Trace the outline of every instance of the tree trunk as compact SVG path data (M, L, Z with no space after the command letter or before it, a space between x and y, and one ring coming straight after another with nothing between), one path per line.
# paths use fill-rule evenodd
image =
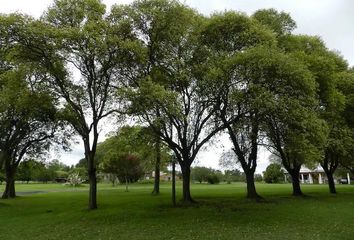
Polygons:
M325 171L325 172L327 176L329 189L330 193L334 194L338 193L336 191L335 183L334 182L333 173L332 173L329 171Z
M295 170L291 172L289 172L292 178L293 195L296 196L303 196L303 194L301 190L299 176L299 172L300 168L299 170Z
M327 151L325 157L321 163L321 165L323 169L324 170L328 180L328 184L330 193L335 194L336 194L336 189L334 181L333 174L337 168L338 164L338 159L336 155L329 151Z
M89 182L89 198L88 209L91 210L97 209L97 184L96 167L95 163L94 158L95 153L92 151L90 149L89 137L84 138L85 153L85 157L87 161L87 167Z
M94 168L90 169L88 169L89 181L89 188L90 186L89 193L89 205L88 207L90 210L97 209L97 184L96 169Z
M190 166L181 165L182 174L183 180L183 203L192 203L196 202L192 199L190 192L190 176L191 172L190 170Z
M161 156L160 141L159 136L156 140L156 144L155 148L156 154L155 169L154 184L154 188L152 194L158 195L160 192L160 170Z
M259 195L258 194L256 190L254 178L254 172L250 171L251 172L245 172L246 176L247 186L247 198L254 199L260 199L263 198Z
M125 192L128 192L129 191L128 186L128 178L126 174L125 177L125 183L126 187Z
M8 167L5 167L6 173L6 184L4 192L2 196L3 199L14 198L16 197L15 186L15 172L10 166L6 166Z
M175 167L176 163L174 160L172 163L172 200L173 206L176 206L176 188L175 173Z

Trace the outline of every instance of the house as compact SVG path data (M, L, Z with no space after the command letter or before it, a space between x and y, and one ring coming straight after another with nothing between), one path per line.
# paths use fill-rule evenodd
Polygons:
M325 173L321 166L319 166L313 169L310 169L306 167L302 166L300 170L300 179L301 183L305 183L312 184L316 183L319 184L323 184L328 181Z
M313 169L310 169L304 166L301 167L299 177L301 183L314 184L324 184L328 182L327 177L323 169L320 165ZM349 185L351 181L349 172L348 174L347 172L347 182ZM289 176L288 174L285 174L285 180L286 182ZM337 185L338 181L337 178L336 180L335 178L334 180Z
M161 171L160 174L160 181L172 181L172 173L170 172L165 172ZM151 174L152 175L148 174L150 175L145 175L145 179L154 179L155 174L154 170ZM182 180L181 179L179 172L176 172L176 181Z

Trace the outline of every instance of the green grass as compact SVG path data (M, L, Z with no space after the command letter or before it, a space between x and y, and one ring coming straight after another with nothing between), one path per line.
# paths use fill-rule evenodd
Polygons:
M354 239L354 186L343 185L337 186L339 192L336 196L328 194L327 185L304 185L303 190L307 197L301 198L291 196L291 186L287 184L279 185L257 184L257 190L267 201L260 203L256 203L245 199L245 184L222 184L218 185L192 184L192 193L198 204L191 207L172 207L170 197L170 187L167 183L162 185L162 194L158 196L151 196L152 185L132 185L129 192L124 192L124 186L112 187L108 185L99 185L98 199L99 209L94 211L86 211L87 201L87 187L72 188L57 184L17 184L17 192L45 191L46 193L21 196L12 200L0 200L0 239L48 239L127 239L131 240L140 239L250 239L346 239L350 240ZM178 196L181 195L179 185ZM1 192L4 186L0 186Z

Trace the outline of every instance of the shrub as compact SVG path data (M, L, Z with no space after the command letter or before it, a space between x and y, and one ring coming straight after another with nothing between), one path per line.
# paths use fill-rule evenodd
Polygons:
M264 173L264 181L267 183L278 183L282 181L284 176L283 170L282 170L280 165L275 163L272 163L267 167L265 172Z
M207 182L210 184L218 184L220 183L220 179L218 175L214 173L212 173L208 175L207 178Z
M80 185L85 181L81 179L79 173L74 172L72 173L68 176L68 184L71 186L76 187Z

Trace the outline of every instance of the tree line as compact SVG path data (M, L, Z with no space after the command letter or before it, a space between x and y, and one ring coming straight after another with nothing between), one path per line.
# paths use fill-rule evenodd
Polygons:
M331 193L336 192L332 174L340 164L353 171L354 83L354 71L338 52L329 50L319 37L293 34L296 24L289 14L271 9L258 10L250 16L236 11L227 11L205 16L178 1L170 0L138 0L128 5L113 5L109 12L100 0L56 0L39 19L17 13L0 16L0 113L0 165L5 169L6 181L5 198L15 196L14 179L17 167L22 160L47 151L52 144L68 148L70 136L77 135L82 138L89 184L89 209L97 209L97 150L99 133L108 117L118 122L128 118L148 127L153 132L157 163L160 156L160 149L166 147L172 152L181 168L183 180L183 203L195 202L190 192L191 166L203 146L219 133L224 132L228 134L233 145L233 152L245 174L247 185L247 198L260 199L254 183L259 147L264 146L281 159L282 164L291 177L294 195L302 195L298 176L301 166L321 164L327 175Z

